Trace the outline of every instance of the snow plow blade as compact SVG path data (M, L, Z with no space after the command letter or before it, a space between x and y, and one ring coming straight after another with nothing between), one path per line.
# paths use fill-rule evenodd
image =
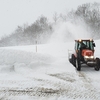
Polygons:
M72 59L70 58L72 58L73 50L68 50L68 59L70 63L72 63Z

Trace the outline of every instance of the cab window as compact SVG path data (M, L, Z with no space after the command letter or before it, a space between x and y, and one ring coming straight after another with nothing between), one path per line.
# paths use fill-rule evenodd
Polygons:
M91 50L94 50L93 42L91 40L90 45Z

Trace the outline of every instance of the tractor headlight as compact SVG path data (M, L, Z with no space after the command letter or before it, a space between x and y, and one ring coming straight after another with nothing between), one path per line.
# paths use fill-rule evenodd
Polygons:
M95 57L93 56L84 56L84 58L89 59L93 59Z
M94 56L84 56L84 60L87 62L90 61L94 61Z

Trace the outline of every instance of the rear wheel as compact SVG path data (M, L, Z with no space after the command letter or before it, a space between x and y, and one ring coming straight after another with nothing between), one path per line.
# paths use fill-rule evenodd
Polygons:
M76 68L79 72L81 69L81 64L79 59L77 57L76 62Z
M95 70L98 71L99 71L100 67L100 59L98 58L96 58L96 63Z

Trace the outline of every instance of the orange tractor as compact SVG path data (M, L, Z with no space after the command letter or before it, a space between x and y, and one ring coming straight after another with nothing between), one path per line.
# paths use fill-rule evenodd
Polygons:
M93 68L97 71L99 71L100 67L100 59L99 58L95 58L94 56L94 53L95 49L94 51L95 44L93 40L91 39L87 39L89 40L75 40L75 53L72 53L70 58L69 59L70 62L75 66L78 71L80 71L83 63L84 64L85 64L91 67L95 67Z

